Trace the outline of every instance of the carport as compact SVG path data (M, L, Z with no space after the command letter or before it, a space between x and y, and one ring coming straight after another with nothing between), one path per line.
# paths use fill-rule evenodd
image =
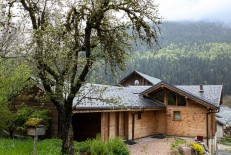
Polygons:
M72 120L73 126L74 140L81 141L87 140L89 138L95 138L97 134L101 133L101 113L99 112L97 113L75 113L73 116Z

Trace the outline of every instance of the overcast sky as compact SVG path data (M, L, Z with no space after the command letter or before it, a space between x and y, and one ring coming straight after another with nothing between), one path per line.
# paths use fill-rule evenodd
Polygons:
M159 4L159 12L162 17L166 20L173 21L183 20L196 21L208 21L215 22L219 21L223 23L226 23L231 24L231 0L156 0L156 3Z

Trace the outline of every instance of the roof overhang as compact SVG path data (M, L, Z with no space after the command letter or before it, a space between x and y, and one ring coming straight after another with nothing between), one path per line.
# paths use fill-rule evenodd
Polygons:
M218 107L204 100L197 97L182 90L176 87L166 83L162 81L157 84L144 91L139 95L141 95L145 96L146 95L161 88L166 88L174 92L175 92L180 95L185 96L190 99L205 106L216 110L219 109L219 105Z

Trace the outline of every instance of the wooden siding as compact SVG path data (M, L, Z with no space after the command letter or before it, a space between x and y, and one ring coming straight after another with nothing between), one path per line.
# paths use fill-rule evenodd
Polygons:
M155 112L155 116L156 120L155 118L156 122L155 122L156 124L156 133L161 133L166 134L166 126L167 122L166 121L166 111L164 110L162 111L155 111L154 114Z
M110 113L106 112L102 112L101 117L101 137L103 141L106 141L109 137L109 129L108 131L109 127L109 120L110 118L109 117Z
M139 81L139 85L152 85L152 83L151 83L147 80L143 78L143 77L136 73L134 73L134 74L124 79L120 84L124 86L132 85L136 85L134 83L135 80L138 80Z
M207 108L200 105L192 101L188 101L188 106L168 106L167 109L167 134L169 135L184 136L193 137L198 136L202 136L206 137L207 136L206 127L206 118ZM179 120L174 120L174 111L179 111L181 116L181 119Z
M141 115L141 119L138 119L138 115L136 113L135 118L134 136L135 140L137 138L146 137L144 136L154 135L156 132L156 125L157 127L155 115L154 111L146 111L148 112L143 112Z

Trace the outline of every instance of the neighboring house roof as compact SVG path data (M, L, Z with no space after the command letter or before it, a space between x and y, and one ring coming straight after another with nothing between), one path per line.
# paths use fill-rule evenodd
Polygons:
M136 73L141 76L148 81L154 85L162 81L159 79L148 75L137 71L136 70L132 72L120 81L119 83L123 83L121 82L123 81L129 77L133 74Z
M231 113L231 108L228 107L230 106L222 105L220 107L220 112L226 111L230 111Z
M174 86L166 83L164 82L159 82L159 83L153 86L141 93L143 95L151 92L156 90L161 87L165 87L180 94L188 97L198 102L212 107L217 109L218 108L219 108L221 98L222 90L222 85L204 85L203 88L204 91L202 92L199 91L200 86L198 85L178 85Z
M78 110L85 109L97 109L101 110L126 109L126 110L133 109L161 109L165 108L165 107L161 102L148 99L141 96L139 96L139 93L149 88L151 86L136 86L122 87L105 85L95 84L87 84L82 88L81 93L76 96L73 102L73 106Z
M162 81L159 79L148 75L137 71L135 71L135 72L147 80L154 85L160 82Z
M229 123L230 121L223 118L216 118L218 124L222 125L222 126L226 125L230 126L231 124Z
M220 123L222 125L226 125L231 126L231 108L230 108L227 106L221 106L220 108L220 112L216 114L217 117L216 118L218 123Z

